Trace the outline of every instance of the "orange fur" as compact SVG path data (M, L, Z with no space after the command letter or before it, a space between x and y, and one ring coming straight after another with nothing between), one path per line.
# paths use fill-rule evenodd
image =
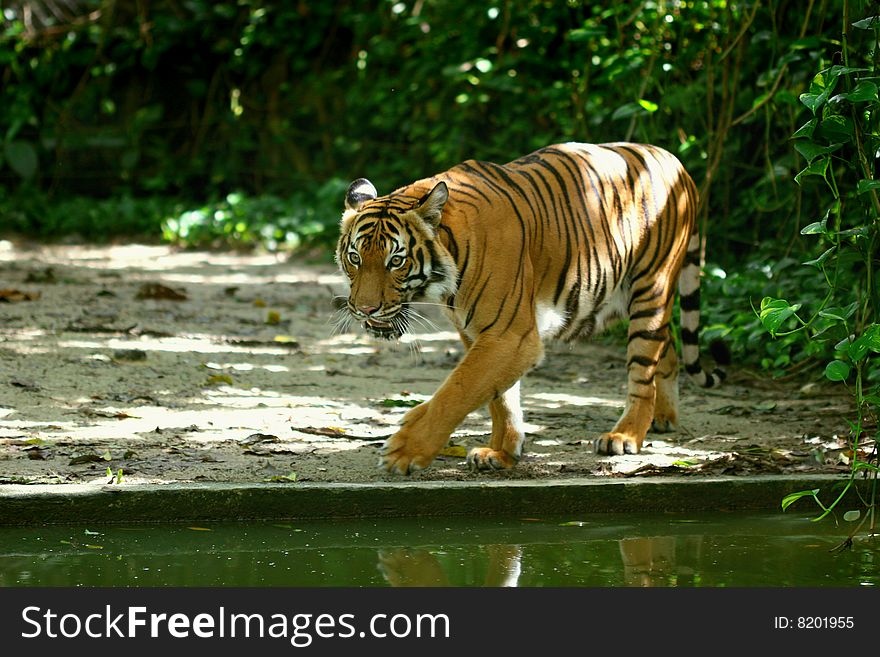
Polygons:
M627 404L624 413L612 430L594 441L598 452L612 454L639 452L652 421L658 430L668 430L678 422L677 361L669 327L676 286L684 263L688 298L683 293L682 313L689 327L698 322L698 267L694 269L694 225L697 197L693 182L676 158L660 148L633 144L559 144L503 165L470 161L381 197L367 180L354 181L348 192L336 257L341 269L352 281L348 309L373 335L396 338L407 329L411 303L426 299L444 303L466 349L463 358L430 400L406 413L400 430L386 442L380 464L387 470L404 474L428 466L467 414L488 403L494 426L489 446L472 450L467 461L475 469L512 468L520 458L524 437L519 400L519 379L542 358L544 338L574 339L600 330L606 322L622 315L629 317ZM687 370L704 385L712 385L719 377L702 371L694 356L696 329L683 332Z

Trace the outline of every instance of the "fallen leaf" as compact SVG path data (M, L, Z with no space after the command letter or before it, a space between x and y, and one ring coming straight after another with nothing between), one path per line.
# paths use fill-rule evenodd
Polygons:
M83 408L78 411L88 417L98 417L118 419L122 419L139 418L139 416L133 416L127 413L120 411L106 411L97 409Z
M239 440L238 442L243 445L251 445L262 442L278 442L279 438L275 435L259 433L255 433Z
M46 460L47 456L47 452L38 446L33 446L26 448L25 452L30 460Z
M350 440L359 440L375 442L380 442L390 437L392 433L381 435L368 436L362 435L356 435L348 433L345 429L337 427L325 427L321 428L311 427L301 427L291 426L292 430L312 435L317 435L335 438L342 438Z
M113 352L113 360L120 362L135 362L147 360L147 354L143 350L137 349L121 349Z
M10 379L10 384L15 387L19 387L28 390L35 391L41 388L34 382L29 380L21 379Z
M265 301L264 300L260 298L256 298L253 302L254 307L258 307L262 308L266 306L267 305Z
M288 475L278 475L272 476L263 480L264 482L277 483L286 483L295 482L297 478L296 472L292 472Z
M215 374L209 376L207 380L207 385L217 385L224 384L232 385L233 381L232 377L228 374Z
M381 406L386 407L414 407L419 405L423 402L421 400L413 399L383 399L380 403Z
M0 302L7 302L34 301L39 299L42 293L38 292L23 292L17 289L5 288L0 290Z
M265 323L268 325L278 325L281 321L281 314L277 311L268 311L266 321Z
M179 291L155 282L141 284L135 298L138 299L173 300L178 301L187 300L188 298L185 291Z
M193 526L191 527L187 527L187 529L194 531L203 531L208 532L212 531L211 529L202 527L197 527Z
M103 456L99 456L96 454L82 454L79 456L74 456L67 465L81 465L84 463L103 463L107 461Z
M444 448L438 453L440 456L461 457L467 457L467 450L464 446L458 445L451 445Z

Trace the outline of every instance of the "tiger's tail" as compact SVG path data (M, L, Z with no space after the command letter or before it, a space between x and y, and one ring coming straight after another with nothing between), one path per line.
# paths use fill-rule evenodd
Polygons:
M700 362L699 335L700 315L700 241L699 232L695 229L691 235L679 279L680 317L680 329L682 348L682 359L686 371L695 382L702 387L708 388L720 384L726 375L724 371L716 368L710 372L703 368Z

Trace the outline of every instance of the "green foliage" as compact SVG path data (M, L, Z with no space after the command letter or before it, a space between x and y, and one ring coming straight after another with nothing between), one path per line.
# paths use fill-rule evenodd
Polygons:
M738 363L752 365L772 376L780 376L811 369L823 359L833 356L829 346L791 331L800 324L795 316L802 304L789 304L785 299L814 299L818 302L822 298L821 277L815 270L805 267L799 259L778 256L779 245L771 243L761 247L749 258L734 268L724 269L714 263L706 267L702 284L703 326L700 339L708 343L720 338L727 344ZM767 341L766 336L771 328L778 339Z
M258 247L272 251L319 247L327 249L338 239L338 221L341 213L340 203L349 182L332 178L309 194L301 192L282 197L268 194L258 195L231 192L222 199L196 205L191 200L160 197L135 198L129 195L104 199L75 196L58 199L31 190L5 195L0 188L0 215L4 221L4 228L13 232L46 238L69 234L93 242L101 242L125 237L155 240L159 237L171 243L185 247L218 248L222 247L245 248Z
M103 199L98 199L77 195L56 199L43 192L27 189L6 193L0 186L0 213L4 230L45 238L63 235L77 235L86 240L100 242L124 236L157 237L164 216L174 211L175 204L173 200L157 197L137 198L127 195Z
M876 82L880 67L870 54L880 49L880 24L871 17L850 23L849 2L844 3L842 38L843 63L822 67L799 99L813 116L794 133L795 147L805 160L805 166L794 178L801 187L817 186L823 200L824 215L801 230L801 234L817 242L813 250L820 255L804 264L820 273L825 287L822 297L808 296L798 305L770 296L763 298L757 316L771 335L789 335L805 345L821 345L825 363L824 377L847 386L852 393L855 409L849 438L852 450L852 475L847 489L861 470L878 471L870 461L877 461L877 422L880 406L880 298L877 282L878 248L880 241L880 204L878 200L876 154L880 148L880 101ZM859 451L870 430L875 445L870 455ZM812 492L824 515L831 512L843 495L826 508ZM804 306L813 314L806 320L796 314ZM790 331L779 332L788 322ZM873 497L866 503L872 508L875 502Z
M329 247L338 239L337 224L340 213L340 203L348 184L345 180L332 179L314 191L310 199L303 192L284 198L266 194L250 197L240 193L233 193L218 201L166 217L162 223L163 238L172 243L190 247L246 247L261 246L269 250L294 250L298 248L320 246Z

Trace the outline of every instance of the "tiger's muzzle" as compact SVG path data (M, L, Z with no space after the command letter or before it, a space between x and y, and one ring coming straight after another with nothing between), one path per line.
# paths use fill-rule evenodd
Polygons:
M405 333L408 327L408 323L404 307L391 314L378 316L374 314L367 315L359 310L354 310L349 305L349 312L357 319L363 323L363 327L371 336L387 340L398 339Z

